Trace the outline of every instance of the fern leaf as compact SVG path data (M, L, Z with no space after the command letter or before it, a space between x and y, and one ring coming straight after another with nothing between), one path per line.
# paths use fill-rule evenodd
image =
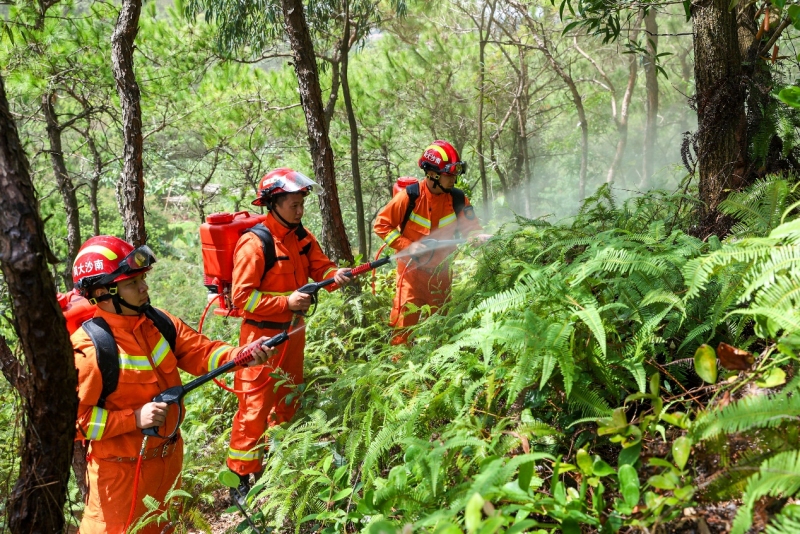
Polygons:
M800 505L792 504L784 507L779 514L772 518L765 530L765 534L795 534L800 532Z
M588 306L582 309L573 310L573 313L576 315L587 325L594 335L601 349L603 356L606 357L606 335L602 320L596 308L592 306Z
M789 396L783 393L778 395L770 396L766 395L746 397L719 410L710 411L706 412L696 420L690 431L693 441L707 440L723 432L727 434L758 428L774 427L790 420L796 420L800 415L800 395L796 394Z
M743 497L743 503L736 515L732 527L731 534L744 534L749 528L752 523L752 509L755 501L766 495L775 496L792 496L800 490L800 450L793 450L780 453L762 463L758 473L752 476L748 481L747 488Z

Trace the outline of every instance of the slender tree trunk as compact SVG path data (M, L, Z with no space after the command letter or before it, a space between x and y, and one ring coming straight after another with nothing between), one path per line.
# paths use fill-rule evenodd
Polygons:
M700 198L703 203L701 214L701 233L723 233L727 231L727 226L717 212L717 207L726 195L726 190L735 188L742 184L746 167L746 155L742 150L737 133L741 132L744 121L744 91L741 74L741 58L737 33L736 10L730 10L728 0L702 0L692 4L695 66L696 100L698 120L697 136Z
M103 170L103 164L102 159L94 141L93 137L87 128L85 135L86 141L92 155L94 169L92 176L89 182L90 193L89 197L90 201L90 207L92 218L93 235L96 236L100 234L99 218L100 220L97 198L99 183Z
M138 30L138 24L143 0L123 0L120 12L112 38L112 68L122 109L123 127L123 164L118 201L125 231L125 240L137 246L145 243L147 238L144 215L143 145L140 91L134 72L134 43Z
M637 55L631 54L629 60L629 75L628 80L619 111L619 115L615 119L619 136L614 157L611 165L607 174L606 183L611 184L614 180L626 150L628 134L628 125L630 105L635 88L636 82L638 76ZM641 11L636 21L629 41L637 41L643 14Z
M490 149L490 160L500 181L502 193L508 203L511 199L507 179L497 160L495 152L496 136L492 135L489 139Z
M359 251L362 255L367 254L367 240L368 236L366 226L359 158L359 134L349 84L348 72L349 60L349 54L351 43L349 13L346 13L345 30L343 39L344 44L341 51L341 84L350 133L350 151L353 185L356 207L356 217Z
M628 80L621 104L618 118L616 124L619 136L614 157L607 173L606 183L612 184L623 158L627 146L629 113L630 103L634 92L637 76L637 56L631 55L629 62L629 75Z
M67 257L65 261L65 269L62 275L66 288L72 288L72 265L82 243L81 238L78 202L74 186L66 166L62 146L62 128L59 123L53 104L56 97L55 92L48 92L42 96L42 108L45 119L50 148L49 150L51 163L59 190L65 207L67 228Z
M8 530L15 533L49 533L62 532L64 528L63 510L72 455L77 407L76 385L77 381L72 349L63 315L56 300L56 287L48 269L47 258L52 258L44 236L44 225L39 215L36 195L29 173L28 163L9 109L3 81L0 77L0 190L4 191L0 198L0 265L10 295L16 333L25 356L24 376L20 376L22 365L11 375L12 368L2 365L2 371L10 383L22 383L25 430L21 448L19 477L8 500L6 510Z
M581 129L581 159L579 183L579 201L583 201L585 197L585 193L588 164L588 122L580 93L572 77L554 57L543 38L537 33L533 33L533 37L537 44L537 48L542 52L553 69L569 88L579 119L579 125Z
M485 4L482 8L480 24L478 29L480 38L479 45L479 92L478 113L477 136L477 150L480 178L482 186L482 191L484 206L483 212L485 221L490 221L492 214L491 200L489 196L488 182L485 163L483 139L484 135L483 131L484 115L485 85L486 72L485 63L485 49L490 35L496 5L496 1L491 1L489 5L490 12L487 20L485 32L483 27L484 15L487 6Z
M294 56L294 64L299 86L301 103L304 109L315 176L325 194L320 197L320 208L323 228L322 243L332 260L353 263L353 257L342 217L335 177L333 152L325 125L321 91L313 46L304 14L302 0L281 0L286 30Z
M392 171L390 157L390 153L388 145L385 142L380 145L381 153L383 159L385 171L385 175L387 182L387 190L390 197L393 195L393 186L395 182L395 177Z
M643 66L646 80L646 120L644 136L643 159L642 178L638 186L640 190L648 189L651 185L651 179L653 174L656 149L658 111L659 107L659 89L656 65L656 59L658 44L658 27L656 19L657 14L655 8L650 8L645 18L645 25L647 41L647 55Z

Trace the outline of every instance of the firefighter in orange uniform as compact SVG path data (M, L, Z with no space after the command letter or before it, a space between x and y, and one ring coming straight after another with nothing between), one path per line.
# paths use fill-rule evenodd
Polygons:
M418 162L419 167L425 172L425 177L417 184L412 184L398 194L379 212L373 230L390 247L398 251L407 250L411 255L397 259L397 288L390 319L391 325L399 329L392 341L393 346L406 343L409 333L408 328L419 322L420 311L411 312L407 305L411 303L418 307L428 305L434 310L442 305L449 295L452 278L447 258L456 248L447 247L426 251L425 239L431 236L438 240L452 240L458 234L465 238L486 238L472 207L462 192L454 187L457 177L465 172L466 166L453 146L445 141L437 140L425 149Z
M334 276L338 285L346 284L350 279L346 274L347 269L339 269L323 252L315 237L301 226L305 197L318 185L305 175L288 168L278 168L264 176L259 186L259 196L251 204L268 207L269 213L265 221L244 234L239 240L235 249L232 288L233 305L241 310L243 320L239 344L245 344L261 336L272 336L289 327L294 314L303 314L312 304L311 296L295 291L312 279L317 282ZM240 479L239 488L231 488L231 497L243 501L250 488L249 475L261 472L264 449L264 434L267 427L290 421L298 406L284 399L292 388L283 386L275 392L269 375L275 372L271 365L241 370L236 373L234 382L240 406L234 416L227 465ZM294 386L303 383L305 332L300 329L284 344L274 361L280 362L280 370L289 376Z
M199 376L235 358L243 350L205 337L174 316L150 306L145 274L156 260L147 246L136 248L113 236L95 236L84 243L75 259L73 277L77 290L97 306L95 316L72 334L78 378L79 405L76 440L88 440L87 475L89 491L80 529L81 534L122 534L148 512L143 500L147 494L162 503L160 511L166 510L165 496L170 489L179 487L183 455L183 445L178 428L179 411L177 406L151 402L152 398L168 388L181 384L178 368ZM142 429L158 426L160 434L170 439L148 438L144 450ZM257 347L254 351L253 366L263 364L272 352ZM138 532L157 533L165 529L165 524L151 523ZM109 370L116 372L117 380L110 379ZM137 474L138 456L142 454L141 467Z

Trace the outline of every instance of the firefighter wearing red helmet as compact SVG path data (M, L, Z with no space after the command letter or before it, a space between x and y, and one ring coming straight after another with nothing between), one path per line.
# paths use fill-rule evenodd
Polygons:
M397 260L397 287L390 318L390 324L399 329L391 343L395 345L404 344L409 334L408 328L418 323L420 318L420 311L411 312L408 305L412 304L419 308L427 304L433 311L441 306L449 295L452 277L447 259L455 247L447 247L425 252L426 246L421 241L431 236L439 240L450 240L459 235L465 238L483 237L481 226L467 197L454 186L458 177L466 172L466 162L462 161L456 149L448 141L436 140L424 150L417 164L426 174L420 182L408 186L400 192L378 213L373 231L390 247L397 251L408 250L410 255Z
M174 316L151 306L145 276L157 259L147 246L134 247L114 236L96 236L86 241L77 254L73 267L73 279L76 289L96 307L94 316L71 335L78 375L78 408L76 441L88 441L87 470L88 496L80 527L81 534L106 533L121 534L150 512L143 499L148 495L162 503L156 516L167 509L166 494L179 485L184 447L178 429L179 410L150 400L160 392L181 384L179 369L200 376L236 357L242 349L206 338ZM142 430L151 427L175 429L174 436L144 440ZM136 531L155 534L162 531L167 525L154 522ZM263 364L272 352L256 348L253 366ZM141 454L141 468L136 469Z
M323 252L315 237L302 226L305 198L311 192L321 193L317 184L305 175L290 168L278 168L265 175L259 185L258 196L251 204L266 207L270 211L265 221L242 235L235 248L232 287L233 305L240 309L243 319L239 344L245 344L260 336L272 336L290 327L293 317L307 311L311 304L311 297L295 290L308 283L309 278L318 281L333 277L340 286L348 282L347 269L339 269ZM240 500L249 492L250 475L261 472L264 452L264 434L267 427L289 421L293 417L297 407L296 402L286 399L292 388L283 386L276 391L270 383L270 374L276 371L269 364L259 368L244 369L236 373L234 383L240 405L233 419L227 466L240 477L239 487L231 490L231 497ZM280 355L275 360L294 385L302 384L305 336L301 329L283 345Z

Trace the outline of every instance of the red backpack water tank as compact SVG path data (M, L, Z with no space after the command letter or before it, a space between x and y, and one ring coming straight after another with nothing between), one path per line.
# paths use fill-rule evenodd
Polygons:
M86 320L93 318L96 308L88 300L79 294L74 289L67 294L57 293L57 299L67 323L68 332L71 336Z
M253 226L265 220L268 215L252 214L247 211L232 213L215 213L206 217L206 222L200 226L200 233L204 273L204 284L212 293L216 293L219 299L218 303L219 307L214 313L221 315L237 315L231 303L230 294L232 279L234 250L239 239L244 232Z
M393 196L395 196L409 185L416 183L420 180L416 178L408 176L398 178L393 186Z

